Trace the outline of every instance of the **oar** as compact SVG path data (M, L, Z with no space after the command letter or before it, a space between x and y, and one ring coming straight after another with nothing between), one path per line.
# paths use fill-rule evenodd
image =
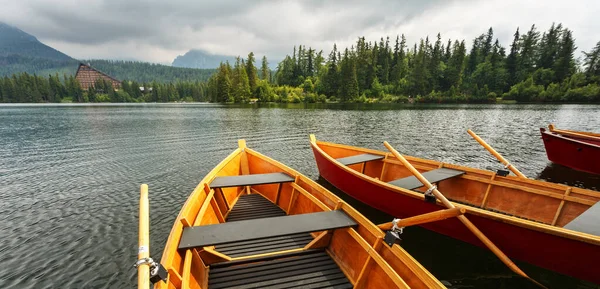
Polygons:
M531 278L525 273L515 264L488 238L464 215L460 214L457 217L470 231L508 267L515 273L528 279L532 282L545 289L546 287ZM385 140L384 144L389 151L399 160L400 160L405 167L440 200L447 208L451 209L456 207L419 172L397 151Z
M523 174L507 160L501 155L482 139L472 131L470 129L466 131L480 144L487 150L503 164L504 164L506 168L510 169L513 173L519 177L524 178L528 178Z
M456 207L451 209L440 210L428 213L407 218L396 221L396 226L401 228L411 226L438 221L458 216L463 214L467 211L463 208ZM394 221L378 225L379 228L384 231L392 229L394 225Z
M140 197L139 220L139 239L138 260L147 260L149 257L149 212L148 189L148 184L142 184L140 188ZM150 282L149 278L150 274L150 264L145 262L141 262L137 267L138 273L138 289L148 289L150 286Z

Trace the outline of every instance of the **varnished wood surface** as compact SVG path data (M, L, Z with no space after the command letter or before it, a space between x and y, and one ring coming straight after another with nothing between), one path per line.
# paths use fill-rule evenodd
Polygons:
M464 175L440 182L438 186L451 201L457 201L466 208L468 213L530 229L592 244L600 245L600 236L565 229L561 228L600 200L600 192L559 184L521 178L514 176L497 176L494 172L408 156L405 158L421 173L441 167L465 171ZM368 182L374 183L396 193L419 199L423 198L423 194L390 185L385 182L394 179L409 176L410 172L395 158L389 156L373 163L381 162L378 170L366 171L364 175L349 167L340 165L341 168ZM387 152L321 141L317 141L313 144L328 157L332 159L367 153L385 156ZM560 209L560 215L554 221L556 214Z
M285 166L247 147L244 141L239 141L239 148L219 164L202 180L191 194L179 213L168 240L161 262L170 273L168 283L156 283L155 288L174 288L179 289L184 287L208 289L209 285L208 280L212 267L225 262L248 262L261 258L276 259L280 256L293 256L310 250L323 249L353 286L362 278L360 284L362 288L445 288L438 280L400 248L395 244L397 254L389 254L393 248L382 242L384 233L375 225L342 200L312 180ZM308 214L338 210L352 219L357 224L354 228L328 229L310 234L312 240L302 247L287 250L239 256L230 256L219 251L219 246L177 250L185 227L218 224L224 223L232 215L232 210L238 205L245 207L244 202L239 202L240 197L249 193L260 195L289 215ZM259 174L274 174L284 174L292 177L293 181L289 183L258 184L249 186L245 183L239 183L240 187L213 188L209 185L215 178ZM413 268L398 272L393 268ZM260 215L261 211L247 207ZM259 246L276 247L265 243ZM385 251L387 255L381 255Z

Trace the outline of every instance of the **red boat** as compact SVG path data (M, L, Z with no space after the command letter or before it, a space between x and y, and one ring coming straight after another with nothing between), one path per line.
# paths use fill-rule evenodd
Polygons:
M466 209L465 216L505 253L510 257L577 278L600 284L600 201L600 192L513 176L502 176L495 172L406 156L407 160L432 183L456 206ZM352 197L384 212L399 218L405 218L443 209L443 205L424 196L425 188L394 155L387 152L319 141L311 134L311 144L320 175L329 182ZM456 218L420 225L425 228L484 248L484 245Z
M600 174L600 134L587 132L564 130L556 129L553 125L549 125L549 132L542 128L540 128L548 159L553 162L573 169L594 174Z

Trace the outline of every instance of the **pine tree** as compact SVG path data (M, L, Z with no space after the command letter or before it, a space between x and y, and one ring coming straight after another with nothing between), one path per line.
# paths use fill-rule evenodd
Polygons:
M520 81L518 77L519 66L519 62L520 54L519 56L520 44L520 40L519 29L518 27L515 33L513 41L511 47L510 53L507 58L506 63L507 75L508 73L507 80L508 86L510 87Z
M353 57L349 53L348 49L346 47L342 61L341 60L340 77L341 81L339 89L339 93L340 99L344 102L353 100L357 98L359 94L358 83L356 72L356 68L355 63Z
M262 60L261 71L261 79L265 80L268 82L270 82L270 72L266 56L263 56Z
M561 44L558 53L558 58L554 66L555 75L557 82L562 82L566 78L571 76L576 70L575 62L574 57L574 53L577 47L575 45L572 33L569 29L565 29L562 34Z
M257 75L257 71L254 62L255 64L254 52L249 52L247 60L245 69L248 80L250 91L252 95L256 89L258 77Z
M229 73L229 69L226 67L230 64L224 65L226 64L221 63L217 73L217 87L216 102L228 102L232 100L230 93L231 89L231 82Z
M585 56L584 61L585 72L588 77L600 77L600 40L596 45L589 53L587 52L583 52Z

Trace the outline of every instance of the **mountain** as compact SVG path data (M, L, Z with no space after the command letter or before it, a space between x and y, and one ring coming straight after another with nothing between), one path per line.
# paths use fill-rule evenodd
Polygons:
M204 51L200 50L191 50L184 54L176 57L171 66L178 67L196 68L209 69L213 69L218 68L220 63L228 61L232 66L235 61L235 56L216 55L210 54Z
M36 37L10 25L0 22L0 76L8 76L24 72L47 77L50 74L61 74L74 75L80 62L61 52L40 42ZM214 73L215 69L198 69L175 67L144 62L112 60L87 60L92 66L120 80L134 80L140 82L148 82L205 81Z
M9 75L15 73L26 72L30 73L63 72L76 69L76 60L61 52L40 42L36 37L8 24L0 22L0 75Z

